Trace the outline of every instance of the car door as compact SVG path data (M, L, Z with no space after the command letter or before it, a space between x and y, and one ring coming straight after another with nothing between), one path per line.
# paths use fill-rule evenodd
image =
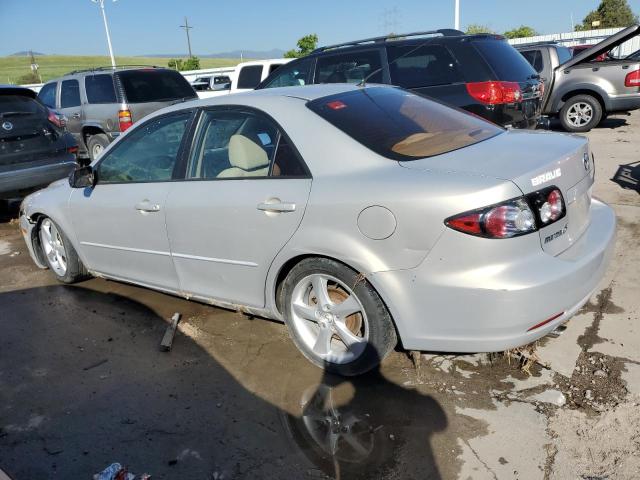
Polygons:
M172 253L183 293L204 299L216 299L232 303L260 307L264 305L265 281L271 262L297 229L302 219L311 186L311 177L291 141L275 122L258 110L239 108L219 108L205 109L201 114L196 135L191 150L186 180L172 184L167 204L166 218Z
M61 81L60 92L60 104L59 111L67 117L67 129L72 134L79 145L82 145L81 136L82 114L82 110L79 81L75 79L70 79Z
M154 118L145 122L120 140L113 148L105 153L94 167L97 181L93 188L73 191L70 204L74 226L83 258L89 269L106 275L152 287L172 291L179 291L177 276L171 258L165 223L165 203L172 181L179 175L181 154L192 112L182 111Z

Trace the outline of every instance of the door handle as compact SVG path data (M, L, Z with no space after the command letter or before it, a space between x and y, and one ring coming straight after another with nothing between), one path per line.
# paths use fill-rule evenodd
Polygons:
M283 213L288 212L294 212L296 208L295 203L283 202L272 202L274 203L264 202L266 203L261 203L257 205L257 209L262 211L269 212Z
M147 200L145 200L135 205L135 209L143 213L149 213L156 212L160 211L160 206L157 204L153 204Z
M71 118L74 119L78 119L82 116L81 115L80 113L75 113L71 115Z

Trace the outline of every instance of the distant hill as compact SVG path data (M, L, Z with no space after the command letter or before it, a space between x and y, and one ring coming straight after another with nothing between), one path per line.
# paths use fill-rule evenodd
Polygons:
M27 51L19 51L8 56L29 56L31 52ZM46 54L34 51L32 52L34 56L42 56Z
M240 58L241 54L244 59L258 59L281 58L286 51L279 49L273 49L266 51L240 50L236 50L228 52L205 54L195 54L200 58L223 58L227 59L234 58ZM188 54L184 53L172 53L174 54L167 53L143 55L146 57L181 58L186 57Z

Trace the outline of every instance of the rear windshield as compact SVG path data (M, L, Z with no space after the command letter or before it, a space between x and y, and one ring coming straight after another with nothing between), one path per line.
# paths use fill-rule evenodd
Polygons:
M118 77L124 89L127 101L130 103L139 103L169 101L184 98L192 98L196 97L196 93L186 80L180 73L170 70L148 69L142 70L131 70L118 72Z
M478 143L501 133L503 129L480 118L397 88L381 87L370 87L317 99L306 104L310 109L357 141L378 154L393 160L410 160L438 155Z
M485 39L474 40L473 44L483 57L490 65L498 78L495 80L521 82L529 79L536 74L533 68L523 56L505 40Z
M0 95L0 118L30 114L45 114L45 107L34 99L20 95Z

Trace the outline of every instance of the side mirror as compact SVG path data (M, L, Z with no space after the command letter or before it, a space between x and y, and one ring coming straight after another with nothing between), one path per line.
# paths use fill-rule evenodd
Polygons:
M69 183L72 188L80 188L93 187L95 184L95 180L94 171L90 165L83 167L77 168L70 174L69 179Z

